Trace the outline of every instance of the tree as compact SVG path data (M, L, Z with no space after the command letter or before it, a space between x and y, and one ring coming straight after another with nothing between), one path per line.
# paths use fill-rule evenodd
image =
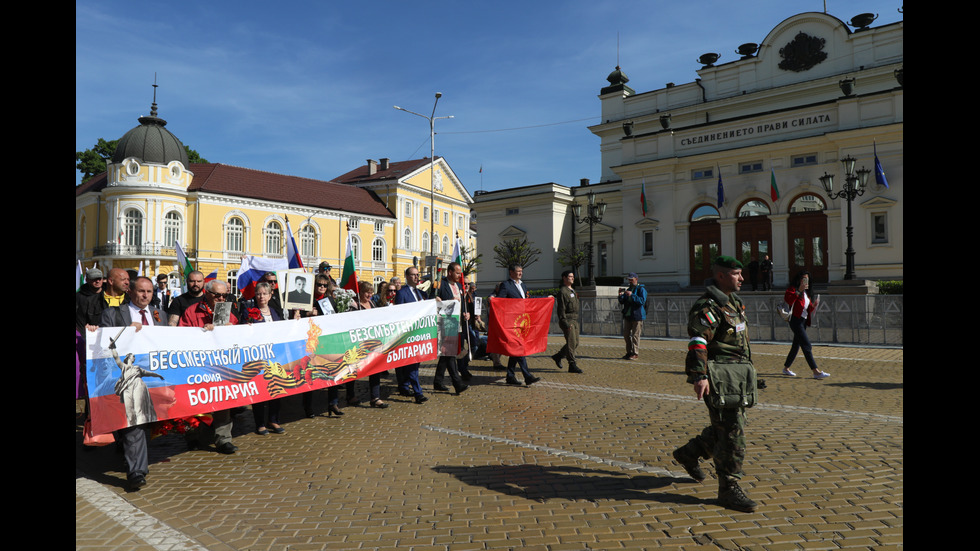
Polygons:
M575 274L576 280L578 280L578 267L585 265L588 261L588 255L589 247L584 244L574 248L568 248L564 247L557 250L557 260L562 266L566 266L572 269Z
M462 268L464 276L468 276L479 272L479 267L482 262L482 254L473 254L477 251L472 247L465 247L461 250L462 258L464 259Z
M112 158L118 145L118 140L107 141L100 137L93 148L80 152L76 152L76 167L82 174L82 182L94 176L106 171L107 165L107 161ZM208 163L209 161L200 156L198 152L184 145L185 150L188 156L188 162L198 164Z
M96 145L91 149L80 152L76 152L76 167L82 174L82 180L85 181L95 175L106 171L107 160L112 158L118 144L118 140L107 141L102 138L99 138Z
M527 238L519 239L515 238L501 242L493 247L494 253L494 258L497 266L503 268L508 268L512 265L516 264L526 268L537 261L541 251L531 245Z

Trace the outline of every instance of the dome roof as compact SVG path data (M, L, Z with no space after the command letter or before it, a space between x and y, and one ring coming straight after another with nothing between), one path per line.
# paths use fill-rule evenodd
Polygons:
M120 138L112 159L112 163L118 163L129 157L135 157L143 163L150 163L166 165L173 161L180 161L186 169L189 163L187 153L183 144L175 135L165 128L167 122L157 116L155 101L151 108L151 115L138 118L140 125L132 129Z

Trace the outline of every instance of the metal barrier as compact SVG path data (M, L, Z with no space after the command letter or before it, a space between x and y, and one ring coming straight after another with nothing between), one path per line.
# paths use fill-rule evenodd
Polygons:
M808 329L808 336L813 343L903 346L903 295L821 295L821 301ZM687 319L690 308L701 295L650 295L647 317L643 325L642 336L647 337L687 338ZM745 304L751 339L758 341L792 342L792 331L777 313L783 296L770 295L758 296L740 295ZM622 336L622 320L621 309L616 298L586 298L581 299L580 332L582 336ZM551 333L562 333L558 327L556 313L552 314Z

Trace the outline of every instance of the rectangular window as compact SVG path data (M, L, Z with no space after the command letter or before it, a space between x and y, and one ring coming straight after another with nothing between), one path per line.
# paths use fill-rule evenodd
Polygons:
M374 231L377 233L382 233L384 230L384 223L382 222L376 222L374 225Z
M887 220L887 215L884 213L874 213L872 216L872 243L888 243Z
M360 228L359 227L359 220L355 218L351 219L350 219L349 223L352 230Z
M755 161L751 162L741 163L739 166L739 173L742 174L756 172L761 172L763 169L763 165L762 161Z
M445 211L443 213L443 225L448 226L449 226L449 213Z
M643 250L642 254L645 256L649 256L653 255L654 251L654 246L653 231L643 231Z
M794 167L810 165L814 165L817 164L817 154L806 154L792 157L791 161L791 165Z
M428 221L429 219L429 207L427 206L423 206L422 209L422 217L424 221Z
M510 216L519 214L519 208L507 208L505 212L505 215Z
M714 168L707 168L705 169L692 170L691 175L691 179L693 180L710 178L714 177Z
M823 239L820 237L812 237L813 257L813 266L824 266L823 251L823 244L822 246Z

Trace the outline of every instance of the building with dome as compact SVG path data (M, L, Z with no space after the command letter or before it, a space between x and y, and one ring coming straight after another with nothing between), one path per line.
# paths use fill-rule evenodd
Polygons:
M219 163L190 164L183 143L166 128L167 122L158 116L155 101L148 116L138 118L139 124L121 138L105 172L95 176L76 187L76 257L86 267L137 269L142 264L148 277L163 273L176 277L179 272L175 244L179 244L194 266L206 274L217 271L217 277L229 281L234 290L242 255L284 258L290 228L306 268L313 271L323 260L334 266L333 277L340 278L349 224L359 279L377 283L400 274L424 252L419 238L406 239L403 230L412 226L412 214L404 213L404 222L398 219L399 212L428 192L429 172L434 164L427 159L398 163L411 172L399 175L402 185L389 186L389 191L379 195L367 180L324 181L253 170ZM444 159L437 159L438 181L450 182L446 193L437 193L439 212L453 212L454 218L446 227L469 222L469 196ZM435 253L448 260L451 250Z
M623 70L617 66L598 93L601 122L588 128L598 139L602 162L599 182L568 186L551 183L477 194L474 206L486 250L499 238L527 236L545 254L523 276L538 286L554 286L562 269L555 253L560 247L585 247L591 252L596 279L615 280L636 271L649 290L670 291L702 286L714 257L729 254L747 265L768 255L774 264L774 284L783 287L800 268L808 269L817 283L903 278L903 22L873 27L874 15L862 14L847 23L827 13L799 13L779 23L759 42L730 46L739 52L734 60L719 64L719 54L704 54L695 81L637 93ZM849 202L838 194L849 175L868 176L867 185ZM585 223L589 203L602 208L602 220ZM875 178L876 161L881 165L884 179Z

